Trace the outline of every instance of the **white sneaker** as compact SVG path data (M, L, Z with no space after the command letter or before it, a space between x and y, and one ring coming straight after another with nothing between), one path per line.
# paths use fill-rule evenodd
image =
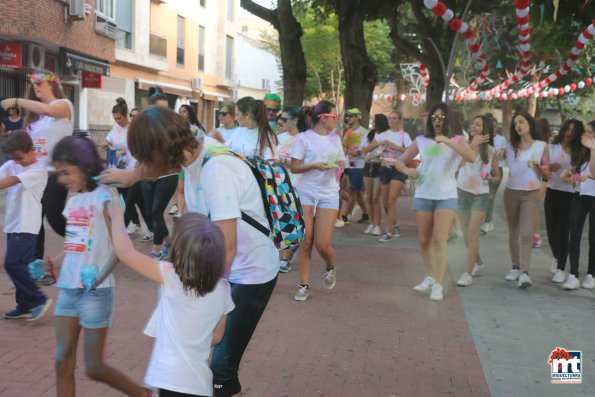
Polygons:
M552 282L555 283L563 283L565 280L565 275L563 271L559 269L557 269L552 279Z
M471 285L473 281L473 279L471 275L469 273L465 272L466 273L463 273L459 280L458 280L456 284L457 286L466 287Z
M345 224L343 220L337 219L336 218L334 225L335 228L340 228L345 226Z
M371 234L375 236L379 236L383 234L381 227L378 225L379 226L375 226Z
M177 205L175 204L174 203L168 212L169 215L173 215L178 213L179 210Z
M519 269L512 268L506 275L505 278L505 280L510 281L515 281L519 279L521 273Z
M298 287L298 291L294 296L294 300L299 301L306 301L309 295L309 289L308 285L299 285Z
M482 264L475 263L472 270L471 276L475 276L476 275L484 270L485 266L482 262Z
M557 258L552 258L552 262L550 268L550 272L553 274L555 274L557 271L558 270L557 265Z
M149 231L139 239L142 241L149 241L153 240L154 234L151 232Z
M426 276L423 281L419 284L413 287L414 292L415 291L422 292L430 290L430 289L436 282L432 277L428 276Z
M333 268L328 270L324 273L324 287L329 290L333 289L335 287L336 283L336 270L337 269Z
M442 301L443 299L443 286L437 282L432 285L430 299L433 301Z
M584 279L581 285L581 287L587 289L591 289L595 288L595 280L594 278L591 274L587 274Z
M372 234L372 233L374 230L375 226L371 224L365 229L364 234Z
M480 233L483 234L487 234L489 231L489 226L487 222L485 222L481 225L480 229Z
M518 287L521 288L526 288L532 286L532 282L528 274L527 273L523 273L519 276Z
M575 275L571 274L568 277L567 281L561 287L565 290L575 290L579 288L580 284L578 279Z
M493 221L489 221L491 222L488 222L488 232L490 232L494 230L494 225Z
M127 234L130 235L137 233L138 231L141 227L140 225L137 225L132 222L128 225L127 230Z

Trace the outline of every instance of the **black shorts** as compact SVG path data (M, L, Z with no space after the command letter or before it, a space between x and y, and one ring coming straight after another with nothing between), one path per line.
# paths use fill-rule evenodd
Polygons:
M368 177L375 178L380 176L380 167L381 169L380 163L365 163L365 165L363 169L363 177Z
M404 174L399 171L393 166L382 166L380 170L380 180L381 184L390 184L391 181L396 180L405 183L408 177Z

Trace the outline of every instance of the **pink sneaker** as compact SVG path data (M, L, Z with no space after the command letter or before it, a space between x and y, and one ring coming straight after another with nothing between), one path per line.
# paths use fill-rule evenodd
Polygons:
M532 237L532 247L535 248L539 248L542 246L542 242L540 238L539 234L533 234Z

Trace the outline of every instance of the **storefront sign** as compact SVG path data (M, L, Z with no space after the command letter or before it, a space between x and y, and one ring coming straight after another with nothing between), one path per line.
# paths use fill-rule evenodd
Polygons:
M63 71L65 75L71 75L80 72L88 72L108 76L110 75L110 67L109 63L99 60L72 53L68 51L62 50L61 56L62 56Z
M0 43L0 67L16 69L22 68L22 45L13 43Z
M94 88L98 89L102 88L102 76L101 74L83 71L82 74L82 87L85 88Z

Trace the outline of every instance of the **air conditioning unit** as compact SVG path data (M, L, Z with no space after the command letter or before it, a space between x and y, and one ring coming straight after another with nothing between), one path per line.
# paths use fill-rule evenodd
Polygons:
M202 87L202 79L200 78L192 78L191 83L191 88L194 90L200 90Z
M23 58L23 67L28 69L39 70L43 70L45 67L45 48L37 44L32 43L28 43L24 45Z
M84 20L85 19L86 9L86 1L84 0L69 0L68 13L70 19L80 20Z
M102 17L97 14L95 25L95 32L115 40L117 37L117 25L113 22Z

